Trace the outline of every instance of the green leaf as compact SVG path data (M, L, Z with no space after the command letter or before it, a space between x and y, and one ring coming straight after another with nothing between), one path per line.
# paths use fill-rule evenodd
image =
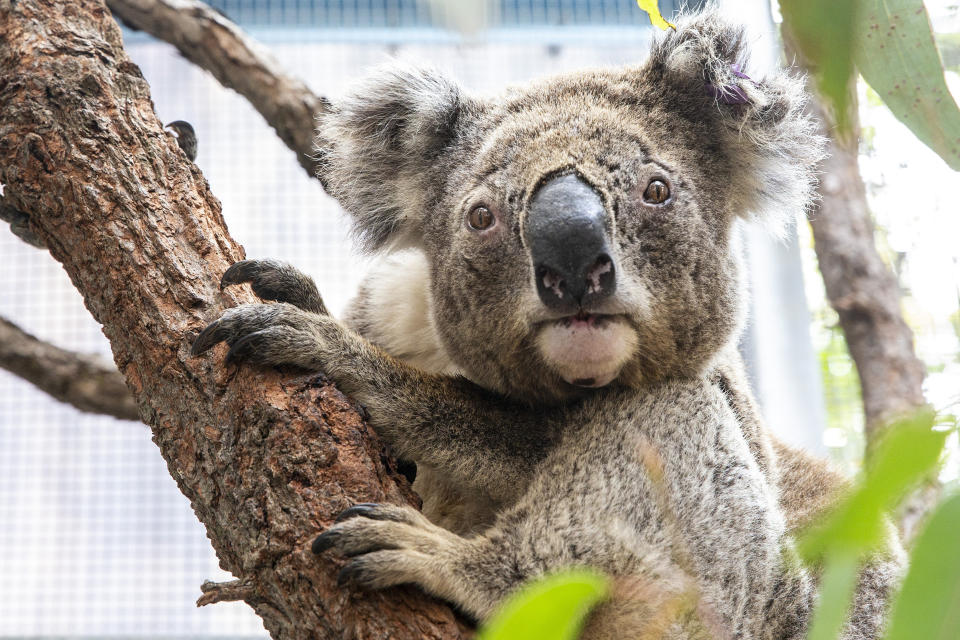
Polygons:
M875 89L894 115L922 141L943 158L952 169L960 171L960 110L946 86L943 67L923 0L860 0L861 5L856 48L856 63L866 82Z
M658 0L637 0L638 7L647 13L653 25L663 30L670 28L677 28L673 24L665 20L661 14L658 7Z
M854 76L853 49L858 7L862 3L855 0L781 0L780 7L784 20L786 36L792 39L814 73L820 93L831 102L839 128L845 131L849 125L849 110L852 82Z
M585 570L574 570L549 576L525 586L522 590L507 600L478 636L480 640L576 640L587 615L594 606L607 597L610 587L608 578L602 574Z
M839 637L845 623L856 584L860 563L857 555L849 553L836 553L827 558L822 578L818 601L813 616L807 640L835 640Z
M932 515L928 524L916 543L911 558L910 568L894 607L887 640L955 640L960 637L960 493L945 500Z
M948 431L934 430L937 414L931 410L921 410L912 416L888 426L871 456L865 475L858 487L842 500L836 508L817 526L803 534L799 540L799 552L810 563L832 550L855 554L867 552L881 543L887 532L885 516L906 494L909 490L937 469Z

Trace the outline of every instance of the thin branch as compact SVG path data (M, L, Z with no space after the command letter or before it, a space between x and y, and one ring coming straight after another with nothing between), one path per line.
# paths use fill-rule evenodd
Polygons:
M300 163L312 177L317 177L323 160L314 151L315 119L327 110L328 102L315 94L300 80L286 73L268 51L225 16L202 2L195 0L108 0L107 4L115 15L126 23L176 47L185 58L209 72L224 86L244 96L275 130L286 145L296 153Z
M820 133L829 141L829 154L822 167L817 202L810 221L819 268L829 302L838 315L848 349L858 371L864 411L868 456L883 429L897 418L909 415L926 404L922 386L926 368L914 351L914 334L902 315L899 284L877 250L874 235L875 229L858 163L859 122L856 99L853 95L848 119L853 131L843 136L837 134L834 117L824 108L822 99L811 100L810 109L820 123ZM908 544L937 501L942 488L935 478L913 493L902 505L896 519L902 539ZM784 39L787 55L796 59L812 74L816 71L800 54L785 25ZM816 92L809 82L811 92L816 98Z
M200 607L220 602L235 601L240 601L249 599L255 595L255 590L253 586L249 581L239 580L218 583L211 581L205 581L201 586L201 590L203 594L197 601L197 607Z
M123 377L111 363L96 355L82 354L62 349L32 336L8 320L0 317L0 367L26 380L59 401L67 403L84 412L103 414L126 420L139 420L139 412Z

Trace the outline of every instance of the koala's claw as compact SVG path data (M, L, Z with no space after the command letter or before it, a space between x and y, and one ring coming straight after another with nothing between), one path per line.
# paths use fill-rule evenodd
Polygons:
M329 530L317 536L312 542L311 549L314 554L318 555L331 548L336 545L338 536L342 535L336 530Z
M377 503L358 503L340 513L335 520L336 524L353 517L358 517L360 516L378 519L375 514L375 508L379 506Z
M395 567L403 562L398 556L402 551L385 550L372 553L351 560L339 572L337 578L338 587L354 586L364 589L374 589L383 588L406 582L414 582L413 577L393 577L389 575L392 571L383 565L391 565Z
M333 548L344 556L351 557L385 549L405 549L423 551L443 542L436 537L441 530L431 523L421 514L410 507L369 503L360 503L345 510L337 518L334 525L314 539L311 549L317 555Z
M231 265L224 273L221 278L220 285L221 291L228 286L247 282L251 282L259 270L258 267L261 261L253 260L242 260Z
M362 567L361 563L355 561L351 561L344 566L339 572L337 576L337 586L341 588L360 582L358 579L362 572Z
M318 536L312 543L312 553L319 554L341 543L342 536L349 533L346 527L336 527L336 525L354 518L367 518L373 520L387 520L395 522L410 522L410 518L403 517L404 507L393 507L389 505L381 505L377 503L358 503L348 508L339 514L335 520L335 526ZM341 550L348 558L363 552L348 547Z
M352 506L341 513L334 525L313 540L311 550L316 554L332 551L351 559L338 574L338 586L352 585L367 589L380 589L404 583L417 584L435 593L452 593L455 586L454 574L448 568L472 549L464 539L431 523L419 512L410 507L370 503L363 503Z
M191 356L198 356L204 353L223 340L221 328L222 320L217 320L206 327L197 337L194 341L191 347Z
M220 288L243 283L250 283L255 294L262 299L271 301L286 302L306 311L323 314L328 313L316 285L311 278L289 264L274 260L243 260L231 265L221 278Z
M278 327L272 327L245 335L236 340L229 349L224 361L226 365L236 364L243 360L250 362L255 362L260 351L260 346L277 334Z

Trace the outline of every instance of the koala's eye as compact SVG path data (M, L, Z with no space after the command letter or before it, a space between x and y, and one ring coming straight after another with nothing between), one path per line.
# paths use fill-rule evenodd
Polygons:
M643 196L644 201L651 204L660 204L666 201L670 195L669 187L661 180L654 179L650 181L645 190Z
M475 230L484 230L492 226L494 222L494 217L491 211L486 206L476 206L469 212L468 221L470 227Z

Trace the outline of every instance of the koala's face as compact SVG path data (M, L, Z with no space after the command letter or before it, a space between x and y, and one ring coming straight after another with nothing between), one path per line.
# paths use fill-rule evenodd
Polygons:
M655 45L651 60L641 67L575 74L550 80L491 99L468 98L442 77L422 71L395 68L373 79L332 116L321 134L329 146L330 187L356 219L359 233L375 248L389 243L420 246L430 260L433 321L450 357L475 381L502 392L530 399L557 399L615 382L638 386L663 377L693 374L733 337L741 318L742 292L730 231L737 217L759 208L778 208L790 213L805 206L819 145L800 109L802 101L796 83L785 76L757 83L739 74L739 31L703 15Z

